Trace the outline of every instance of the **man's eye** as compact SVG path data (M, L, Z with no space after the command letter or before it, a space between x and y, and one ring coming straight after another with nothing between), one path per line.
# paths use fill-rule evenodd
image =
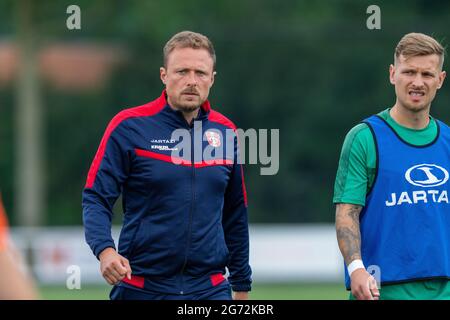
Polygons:
M184 70L180 70L176 72L180 75L185 75L186 73L186 71Z

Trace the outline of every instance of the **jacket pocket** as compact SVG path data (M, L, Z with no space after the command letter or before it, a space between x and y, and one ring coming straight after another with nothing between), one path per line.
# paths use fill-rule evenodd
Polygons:
M225 239L223 227L221 223L218 223L217 227L216 240L216 256L220 264L226 263L228 262L229 252Z
M130 260L132 258L136 248L136 238L142 226L142 221L140 221L135 229L135 230L130 241L130 244L128 252L128 259Z

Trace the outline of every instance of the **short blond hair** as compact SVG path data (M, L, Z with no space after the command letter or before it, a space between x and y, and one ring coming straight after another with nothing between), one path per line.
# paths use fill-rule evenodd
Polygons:
M212 42L205 36L199 33L194 32L190 31L183 31L174 35L166 44L163 49L163 53L164 67L167 68L167 63L169 54L176 48L184 48L203 49L207 50L213 60L213 67L215 70L216 62L216 57L214 48Z
M436 40L429 36L422 33L409 33L402 37L397 46L395 50L394 61L396 61L402 54L406 59L415 56L422 56L435 54L439 56L441 70L444 62L445 51L444 47Z

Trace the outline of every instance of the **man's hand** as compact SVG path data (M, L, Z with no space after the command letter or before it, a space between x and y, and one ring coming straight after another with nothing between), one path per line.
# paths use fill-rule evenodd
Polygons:
M234 292L233 296L233 300L248 300L249 296L248 292Z
M122 256L117 253L113 248L107 248L103 250L99 256L101 273L104 278L110 285L114 285L120 282L126 275L128 279L131 279L131 268L128 260Z
M365 269L361 268L352 272L351 279L351 291L354 297L358 300L379 300L380 295L375 278L368 273Z

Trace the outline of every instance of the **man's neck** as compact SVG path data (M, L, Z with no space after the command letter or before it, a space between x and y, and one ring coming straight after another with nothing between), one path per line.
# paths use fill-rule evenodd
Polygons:
M191 125L194 119L197 118L200 108L197 109L193 111L187 112L180 110L182 112L183 116L188 124Z
M397 102L390 111L390 116L399 124L405 127L418 130L419 129L423 129L427 127L429 123L429 113L430 107L424 109L416 112L409 110L402 106Z
M179 108L174 107L170 100L170 98L167 98L167 102L170 108L177 111L180 111L182 114L187 123L188 123L190 126L193 121L198 115L200 108L200 107L192 111L186 111Z

